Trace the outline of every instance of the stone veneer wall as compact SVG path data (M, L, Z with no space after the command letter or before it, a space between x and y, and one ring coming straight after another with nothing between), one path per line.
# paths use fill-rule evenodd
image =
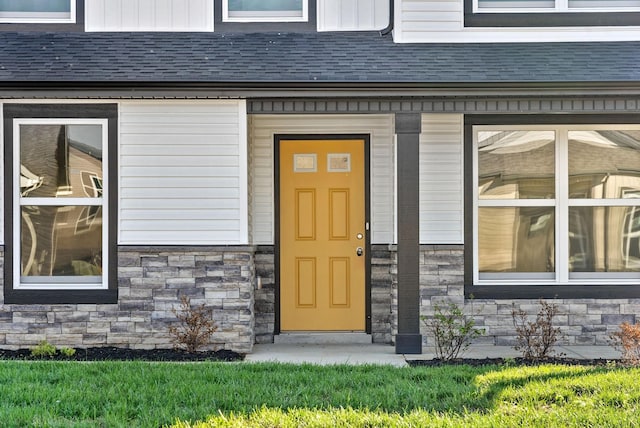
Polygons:
M374 343L392 343L393 338L392 333L393 314L392 305L393 289L397 283L396 276L396 253L393 246L385 245L373 245L371 249L372 253L371 261L372 339ZM275 259L273 246L258 246L255 255L256 277L260 279L261 287L255 290L255 323L256 343L273 343L275 323Z
M372 339L374 343L394 343L395 335L397 331L397 316L393 316L397 311L397 252L395 246L389 245L371 245L371 297L372 311Z
M420 273L421 293L421 314L427 316L433 315L433 304L452 302L465 307L465 313L474 315L477 325L485 329L485 335L474 342L511 346L515 344L516 336L511 314L513 308L521 309L534 316L540 307L536 299L490 299L464 300L464 258L462 245L422 245L421 250L421 269ZM640 311L640 299L579 299L548 299L558 305L559 314L555 319L555 324L559 326L563 335L562 344L577 345L609 345L609 336L624 320L634 324ZM422 324L423 343L428 346L434 346L433 338L428 336L426 330Z
M167 327L176 320L170 309L178 307L180 294L189 295L193 304L204 303L213 309L218 328L213 337L211 349L230 349L241 353L251 352L253 343L272 343L275 319L274 256L272 246L242 247L120 247L118 260L119 284L119 300L117 304L5 305L0 297L0 348L15 349L32 346L43 340L61 346L85 347L108 346L139 348L171 348ZM463 245L422 245L420 258L421 314L427 316L433 315L433 304L451 302L465 306L465 312L474 315L477 324L486 330L486 335L474 342L510 346L516 342L511 316L512 307L523 309L533 315L540 309L536 299L479 299L471 301L464 299L464 280ZM608 345L610 336L624 320L634 324L640 313L640 299L556 299L560 312L555 321L564 334L563 343L581 345ZM390 245L373 245L371 249L372 303L372 336L375 343L392 343L397 330L397 247ZM426 346L433 346L433 341L422 324L423 341ZM0 271L4 266L4 251L0 248ZM255 290L256 276L260 276L261 288ZM0 287L4 278L0 274Z
M213 309L213 315L218 327L209 349L227 349L242 353L251 352L254 341L254 248L246 246L202 247L119 247L118 256L118 304L78 304L50 305L42 303L30 305L0 305L0 348L14 349L32 346L43 340L59 346L87 347L108 346L139 348L172 348L167 327L177 320L171 310L178 307L181 294L189 296L193 305L204 304Z
M255 339L256 343L273 343L275 324L275 258L273 246L259 246L256 251L255 257L256 275L256 280L260 282L255 291Z

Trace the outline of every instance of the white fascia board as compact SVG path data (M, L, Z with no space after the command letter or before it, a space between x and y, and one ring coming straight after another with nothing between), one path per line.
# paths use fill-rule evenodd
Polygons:
M465 28L460 31L394 31L394 42L399 43L505 43L564 42L595 42L618 41L640 41L640 27L625 27L624 31L617 27L565 27L543 28L500 28L486 27L484 28Z

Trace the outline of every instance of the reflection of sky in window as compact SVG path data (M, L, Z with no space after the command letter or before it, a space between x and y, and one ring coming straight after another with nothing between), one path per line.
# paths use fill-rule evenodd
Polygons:
M263 0L229 0L229 11L285 11L302 10L302 0L273 0L269 1Z
M68 125L67 129L68 135L71 145L86 153L90 154L98 159L102 159L102 127L98 125Z
M0 0L0 11L11 12L70 12L70 0Z

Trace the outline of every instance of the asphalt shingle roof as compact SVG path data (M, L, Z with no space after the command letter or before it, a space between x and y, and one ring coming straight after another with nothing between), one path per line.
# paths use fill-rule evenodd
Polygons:
M441 83L544 82L640 82L640 42L531 43L467 44L394 44L390 36L382 36L376 32L330 33L261 33L249 34L181 33L15 33L2 32L0 36L0 84L39 82L77 83L82 82L107 83L236 83L259 82L288 83L339 82L356 84L379 83Z

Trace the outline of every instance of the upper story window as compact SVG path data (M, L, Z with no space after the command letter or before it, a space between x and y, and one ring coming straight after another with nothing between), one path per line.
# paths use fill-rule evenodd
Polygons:
M76 0L0 0L0 22L7 23L71 23L75 22L76 12Z
M527 12L533 13L538 12L591 12L614 11L635 11L640 10L640 0L474 0L474 11L479 12L516 12L520 13Z
M640 26L640 0L464 0L464 27L574 27L597 26Z
M308 19L308 4L307 0L223 0L223 20L235 22L306 22Z

